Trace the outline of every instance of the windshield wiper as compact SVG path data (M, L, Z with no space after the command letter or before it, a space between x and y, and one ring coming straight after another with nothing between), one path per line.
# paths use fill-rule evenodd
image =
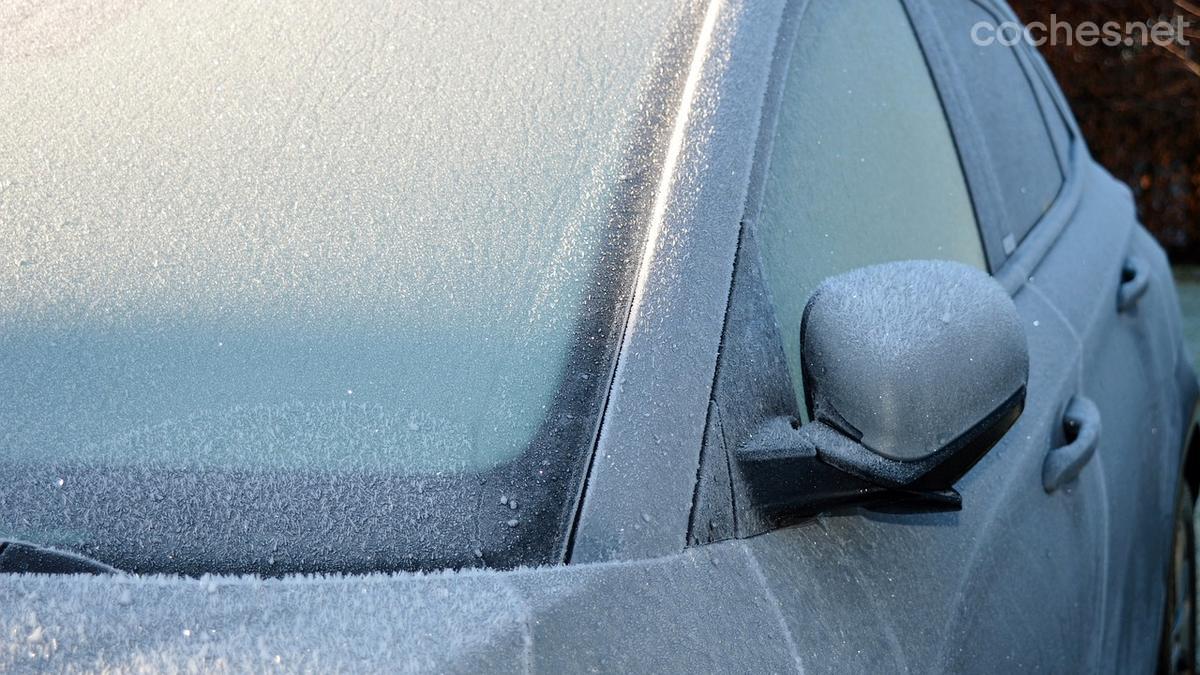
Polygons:
M106 564L82 555L24 542L0 540L0 574L7 573L74 574L113 574L121 571Z

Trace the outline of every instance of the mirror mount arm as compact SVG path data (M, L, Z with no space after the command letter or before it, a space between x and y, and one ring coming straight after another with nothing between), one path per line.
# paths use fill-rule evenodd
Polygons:
M750 490L753 508L769 518L785 515L812 515L835 508L855 505L877 507L904 512L954 511L961 510L961 497L953 488L954 483L983 457L1015 422L1023 410L1026 390L1022 387L978 424L934 454L918 461L899 461L880 456L829 424L818 420L795 430L789 417L776 417L763 424L750 442L736 451L737 464Z

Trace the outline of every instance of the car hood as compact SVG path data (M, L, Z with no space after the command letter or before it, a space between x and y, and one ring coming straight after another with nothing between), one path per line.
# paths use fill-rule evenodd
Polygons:
M0 670L43 669L58 671L258 671L280 666L289 671L354 672L381 671L485 671L492 672L623 670L645 667L649 658L661 669L697 672L749 663L776 665L772 670L791 670L795 663L780 635L783 629L754 572L753 558L742 543L730 542L651 561L522 569L504 572L476 571L346 577L296 576L274 579L216 576L198 578L112 575L9 575L0 577L0 632L9 646L0 650Z

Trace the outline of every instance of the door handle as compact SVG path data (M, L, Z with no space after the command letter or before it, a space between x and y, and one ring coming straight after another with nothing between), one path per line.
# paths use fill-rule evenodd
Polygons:
M1117 301L1118 311L1124 313L1133 308L1149 288L1151 276L1145 263L1135 256L1129 256L1123 263Z
M1095 453L1101 436L1101 418L1099 410L1090 399L1077 395L1069 403L1063 416L1063 429L1068 441L1067 445L1051 449L1045 459L1043 467L1043 484L1046 492L1051 493L1076 478Z

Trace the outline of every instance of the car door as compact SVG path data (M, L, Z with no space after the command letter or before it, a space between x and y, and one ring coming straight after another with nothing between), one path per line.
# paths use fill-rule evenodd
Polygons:
M1079 390L1098 410L1101 432L1094 459L1108 509L1103 663L1125 673L1149 668L1155 661L1164 601L1164 586L1187 420L1189 416L1186 374L1176 378L1180 349L1171 339L1168 298L1173 298L1172 281L1165 257L1155 242L1137 224L1131 195L1098 167L1082 161L1077 209L1061 222L1062 232L1036 265L1030 264L1028 288L1048 298L1068 321L1081 351Z
M1010 288L1022 283L1047 298L1064 317L1078 340L1080 353L1080 395L1095 403L1101 430L1094 459L1109 509L1102 664L1122 672L1145 670L1155 663L1164 605L1164 585L1186 433L1195 399L1194 377L1182 338L1177 298L1167 259L1161 248L1139 224L1131 191L1092 160L1054 80L1036 53L1024 44L991 52L1010 52L1026 65L1033 85L1044 93L1047 127L1064 148L1063 165L1067 179L1058 203L1008 257L1000 275ZM1017 184L1017 177L998 171L1001 184ZM996 9L1001 19L1016 20L1003 8Z
M934 5L952 58L962 74L981 129L982 145L998 160L989 163L1003 198L993 237L1002 249L998 276L1010 290L1025 285L1051 302L1075 334L1080 354L1079 397L1094 404L1099 432L1093 458L1108 503L1104 641L1101 663L1124 671L1144 669L1154 663L1162 614L1165 572L1186 427L1191 415L1193 378L1181 337L1174 287L1164 252L1138 223L1131 192L1092 160L1061 94L1041 59L1028 45L972 44L968 28L982 21L998 25L1017 18L1002 4L937 0ZM1027 155L1027 138L1046 133L1055 141L1064 179L1057 198L1050 202L1043 177L1052 170L1048 161L1040 172L1011 159L1014 148ZM1005 112L1000 117L988 91L1018 89L1017 72L1022 71L1044 114L1041 120ZM1036 195L1034 206L1051 203L1032 227L1021 195Z
M959 484L965 503L962 512L897 516L851 509L782 527L755 519L730 452L751 439L759 422L784 414L804 422L799 378L799 320L810 293L822 278L863 265L907 258L949 259L992 269L999 247L992 245L1002 195L960 72L954 69L933 5L922 1L814 0L793 7L777 49L773 91L760 137L757 180L747 207L705 444L691 537L696 545L730 536L746 537L769 592L777 601L801 661L836 670L852 667L921 670L992 670L1032 666L1052 670L1078 670L1096 665L1104 603L1106 489L1096 461L1048 493L1042 476L1047 454L1077 439L1063 425L1070 402L1081 394L1080 346L1074 328L1044 293L1026 283L1010 289L1026 329L1031 361L1026 412L1004 439ZM1010 159L1027 164L1027 172L1062 173L1049 135ZM1023 92L997 91L1000 104L1040 119L1040 103L1027 81ZM1018 211L1039 220L1059 202L1056 188L1046 204L1023 204Z

